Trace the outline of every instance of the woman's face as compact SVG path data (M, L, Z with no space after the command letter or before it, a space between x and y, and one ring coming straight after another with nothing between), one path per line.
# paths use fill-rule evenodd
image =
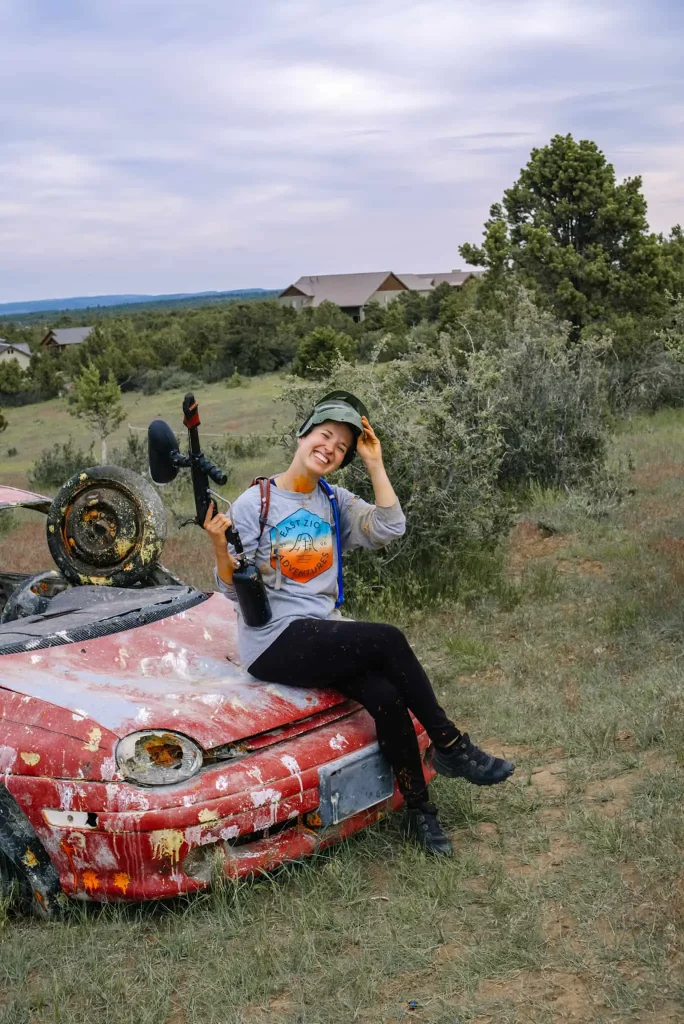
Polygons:
M303 465L311 475L324 476L340 467L345 456L353 444L354 435L351 428L345 424L332 421L325 421L324 423L314 426L311 431L298 440L298 454Z

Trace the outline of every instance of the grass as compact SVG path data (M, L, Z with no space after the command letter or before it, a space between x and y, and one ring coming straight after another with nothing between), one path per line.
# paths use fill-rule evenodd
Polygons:
M395 612L419 652L448 711L484 746L511 756L518 765L513 781L490 792L439 779L432 789L457 850L453 862L431 861L402 841L395 818L318 857L255 881L223 885L205 896L160 906L71 906L66 920L45 926L20 919L1 905L0 1020L3 1024L262 1024L384 1024L414 1021L429 1024L583 1021L676 1024L684 1018L684 819L680 811L684 775L684 695L681 652L684 635L684 414L669 413L623 425L614 447L615 459L631 459L633 492L603 516L560 495L541 495L511 536L506 580L499 595L427 612ZM172 537L164 561L183 572L196 565L203 537ZM0 539L0 556L29 559L39 523L27 523ZM552 516L555 532L536 528Z
M4 410L10 424L0 437L0 479L15 486L26 486L27 475L42 449L49 448L57 441L66 441L70 435L86 449L93 439L85 423L69 415L65 400L56 399L46 402ZM196 388L202 421L201 436L209 440L211 434L270 434L275 420L278 425L286 424L290 413L285 405L275 401L282 388L282 377L278 374L268 374L251 379L241 388L228 388L221 382ZM127 392L122 397L127 416L122 425L108 440L109 450L123 445L130 430L146 430L150 421L157 417L165 419L178 431L182 431L182 401L185 393L179 389L146 396L139 392ZM242 472L235 476L233 487L238 488L251 471L250 481L254 475L253 466L241 466ZM17 454L9 458L7 451L16 447Z

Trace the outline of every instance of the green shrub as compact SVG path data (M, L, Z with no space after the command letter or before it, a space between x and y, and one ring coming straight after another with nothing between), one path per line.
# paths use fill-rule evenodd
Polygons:
M71 437L65 442L57 442L51 448L43 449L33 467L28 474L28 481L30 486L46 488L58 488L77 471L90 466L96 463L92 443L89 449L84 450L77 446L75 440Z
M146 432L142 431L128 434L124 447L115 447L108 457L109 463L123 467L143 475L147 475L149 466L147 436Z
M340 359L351 360L356 356L356 342L347 334L337 331L332 327L323 326L316 328L302 338L297 347L297 354L292 367L294 374L302 377L321 378L330 373L335 365Z

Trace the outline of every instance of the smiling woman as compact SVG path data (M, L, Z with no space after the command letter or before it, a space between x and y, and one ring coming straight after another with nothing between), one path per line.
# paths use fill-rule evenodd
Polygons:
M237 563L228 549L225 530L235 524L247 558L256 565L267 591L271 614L260 626L246 622L238 609L239 645L243 666L258 679L273 684L334 689L363 705L374 720L383 763L341 765L339 770L379 779L389 762L406 805L406 829L428 853L450 856L452 847L439 822L436 808L428 800L427 782L433 771L486 786L508 779L514 766L482 752L450 721L438 703L429 680L403 633L392 625L344 620L338 610L343 601L341 552L359 547L381 548L404 534L405 518L383 464L382 449L362 402L346 391L335 391L323 397L300 427L295 455L285 473L252 485L233 505L232 520L210 508L204 525L215 548L217 586L232 600L238 600L233 576ZM375 503L371 505L342 487L327 484L324 477L350 462L358 452L373 484ZM411 713L436 747L431 767L423 762ZM340 799L350 795L341 787Z

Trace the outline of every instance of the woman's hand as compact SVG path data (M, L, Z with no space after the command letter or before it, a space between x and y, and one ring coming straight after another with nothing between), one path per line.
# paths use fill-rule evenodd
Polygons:
M231 527L232 523L229 517L224 514L219 512L214 516L215 503L211 502L208 509L203 526L209 536L213 546L217 552L223 552L227 551L227 543L225 535L226 530Z
M363 434L358 438L357 445L357 451L364 464L368 470L382 466L382 451L380 442L376 435L367 418L362 416Z

